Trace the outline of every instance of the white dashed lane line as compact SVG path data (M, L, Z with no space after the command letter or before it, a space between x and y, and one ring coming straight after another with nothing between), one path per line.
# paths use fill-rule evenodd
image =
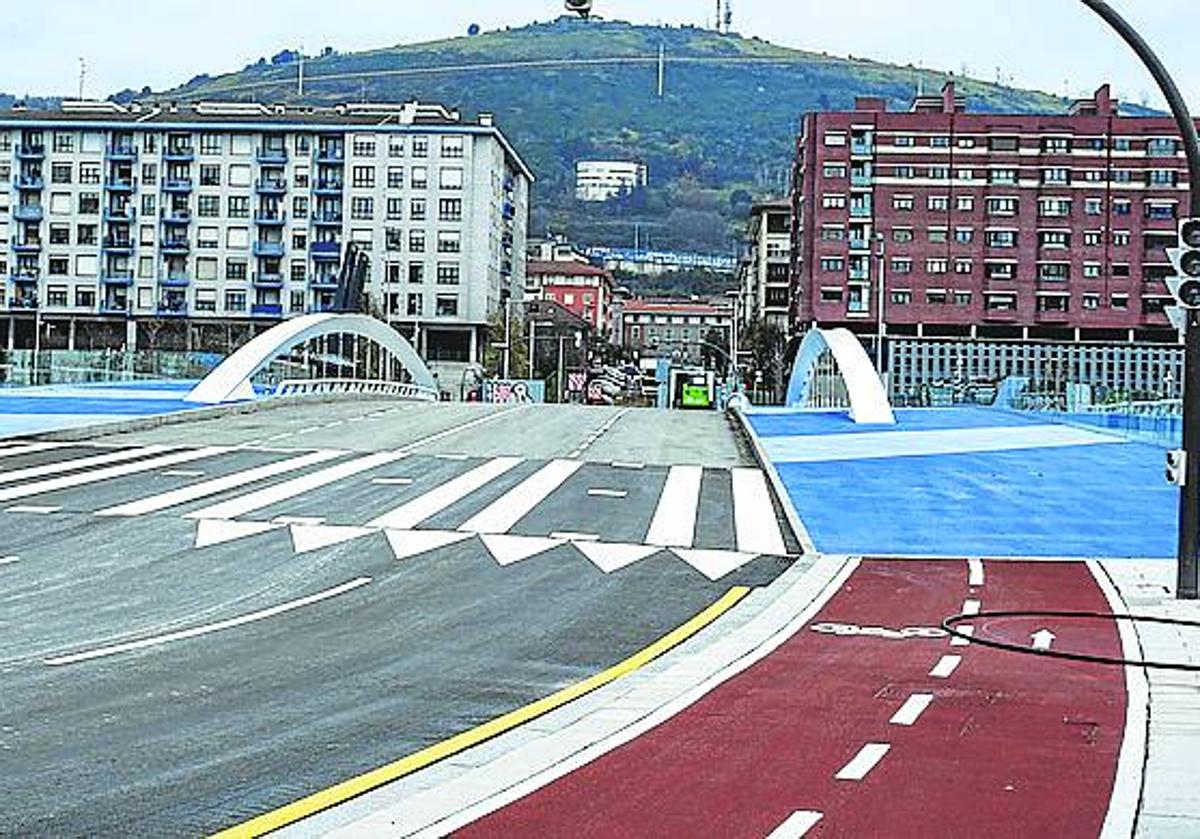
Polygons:
M957 655L943 655L934 667L929 674L931 677L944 679L949 677L957 668L961 662L961 656Z
M925 693L916 693L909 697L891 718L889 722L894 725L907 726L912 726L929 706L933 700L933 694Z
M890 750L890 744L884 743L867 743L860 750L856 756L835 775L836 780L860 781L867 776Z
M968 616L973 616L978 615L981 609L981 602L977 599L968 599L964 601L962 608L961 614Z
M625 490L619 490L600 488L590 488L587 493L591 497L597 497L621 499L626 498L629 493Z
M966 638L955 636L951 638L951 646L961 647L970 645L970 641ZM973 636L976 627L969 625L960 625L955 628L962 634L968 636Z
M801 839L822 819L823 813L817 811L801 810L793 813L782 823L770 833L767 839Z
M985 582L985 573L982 559L977 558L972 558L967 560L968 564L968 585L972 588L978 588L984 586Z
M15 556L6 556L4 557L0 557L0 566L16 564L19 560L19 557Z

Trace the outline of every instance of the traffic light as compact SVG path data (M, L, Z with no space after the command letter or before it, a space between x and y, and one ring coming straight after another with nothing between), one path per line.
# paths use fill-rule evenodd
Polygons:
M1165 476L1168 483L1182 487L1186 484L1186 471L1187 453L1183 450L1171 450L1166 452L1166 463Z
M1179 242L1178 247L1167 249L1167 254L1177 274L1166 280L1169 289L1176 299L1180 308L1192 310L1200 309L1200 218L1189 218L1181 221L1179 228Z
M578 14L585 19L589 18L591 14L593 5L593 0L565 0L565 7L568 12L573 12Z

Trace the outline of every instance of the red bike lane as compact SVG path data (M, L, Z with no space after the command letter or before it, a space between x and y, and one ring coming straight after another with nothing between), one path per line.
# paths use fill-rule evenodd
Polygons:
M864 561L815 619L772 653L664 723L563 778L461 829L461 836L766 836L787 823L779 835L925 837L1098 836L1112 792L1125 721L1125 687L1123 670L955 643L933 630L949 615L978 610L1111 611L1085 563L985 562ZM982 618L971 623L978 635L1028 646L1043 628L1055 634L1054 649L1121 657L1121 642L1113 622Z

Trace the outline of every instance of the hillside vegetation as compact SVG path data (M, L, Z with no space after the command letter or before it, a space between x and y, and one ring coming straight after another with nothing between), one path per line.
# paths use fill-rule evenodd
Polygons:
M782 48L766 42L689 27L673 28L562 18L557 21L441 41L344 54L329 49L306 62L305 102L328 104L349 101L437 100L470 115L490 111L538 176L533 224L535 234L549 227L588 244L633 244L635 235L654 246L729 253L751 200L786 190L796 133L804 111L849 108L856 95L884 96L897 108L907 107L919 84L936 91L945 80L944 74ZM156 95L182 100L237 99L297 102L295 54L286 52L235 73L216 77L200 76L180 88ZM638 159L649 165L652 187L643 193L602 206L576 204L573 195L574 162L589 158ZM970 80L959 80L973 111L1060 112L1065 103L1057 97ZM657 56L661 45L667 54L665 96L657 96ZM495 66L522 62L544 62L525 66ZM563 66L563 61L600 61Z

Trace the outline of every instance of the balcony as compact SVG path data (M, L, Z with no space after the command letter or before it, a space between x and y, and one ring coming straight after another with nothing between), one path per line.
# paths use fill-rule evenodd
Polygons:
M128 316L131 312L128 300L113 299L101 301L99 308L100 314Z
M275 148L259 147L257 154L257 160L260 165L276 165L281 166L286 164L288 160L288 154L285 148Z
M138 150L132 146L120 145L109 145L106 150L106 159L113 162L135 162L138 158Z
M44 209L41 204L26 204L18 205L13 211L13 216L17 221L26 222L39 222L43 219Z
M160 248L161 252L165 255L187 255L190 251L190 241L184 238L163 239Z
M15 180L16 189L24 191L41 191L44 187L44 179L40 176L20 175Z
M284 256L285 252L285 246L283 242L265 241L259 241L253 242L252 252L254 256L266 258L280 258Z
M869 268L865 267L851 267L848 272L849 280L864 281L869 280L870 276Z
M34 310L38 308L38 300L36 296L21 296L13 298L9 298L8 302L10 310Z
M262 178L257 181L256 188L259 195L284 195L287 191L288 185L286 179Z
M328 211L323 213L317 213L312 216L313 223L317 226L332 227L340 227L343 222L344 214L341 212Z
M256 213L254 220L257 225L268 227L282 227L287 221L286 213L277 212L262 212Z
M190 279L187 275L174 274L160 277L158 282L161 287L168 288L186 288L190 283Z
M116 255L130 255L133 253L135 246L132 239L111 236L104 239L102 247L104 252Z
M340 259L341 251L340 242L312 242L310 249L313 258L317 260L336 261Z
M315 291L335 291L338 287L338 281L336 276L332 275L318 275L311 278L310 287Z
M270 288L277 288L282 287L284 280L283 275L279 273L256 273L253 278L252 283L253 287Z
M185 145L167 145L163 151L163 160L167 162L184 163L191 163L195 158L195 152L194 147L189 144Z
M865 140L852 140L850 150L852 156L873 156L874 152L874 146L873 141Z
M104 272L101 277L102 283L113 286L131 286L134 278L132 270L110 270Z
M132 178L111 178L106 181L105 186L106 190L112 192L131 193L137 189L137 180Z
M869 243L866 239L858 238L849 238L849 249L852 251L869 251L870 248Z
M11 274L9 278L12 282L18 285L37 285L39 281L39 275L28 271Z
M318 195L341 195L344 187L344 181L337 179L323 179L315 181L313 189L314 193Z
M104 211L103 217L105 222L112 223L128 224L133 223L136 219L136 212L129 206L121 208L109 208Z
M22 242L18 241L14 242L12 246L13 251L18 254L36 254L41 252L43 244L39 241L31 240Z
M163 214L162 221L165 225L176 226L185 226L190 224L191 216L189 211L184 210L182 211L173 211Z
M190 193L193 188L193 182L191 178L172 178L163 180L162 187L164 192L175 194L179 194Z
M859 188L870 188L873 183L873 176L869 173L853 173L850 179L852 187Z
M251 317L271 317L278 318L283 316L283 305L278 303L270 304L256 303L251 305Z
M854 218L870 218L873 214L872 206L855 205L851 205L850 210L850 216Z
M17 147L16 155L19 160L26 161L39 161L44 159L46 151L44 145L40 144L26 144Z
M186 317L188 313L187 300L182 298L168 298L160 301L156 310L158 315L162 317Z
M336 147L317 148L316 159L317 164L332 165L340 165L344 163L345 155L344 148Z

